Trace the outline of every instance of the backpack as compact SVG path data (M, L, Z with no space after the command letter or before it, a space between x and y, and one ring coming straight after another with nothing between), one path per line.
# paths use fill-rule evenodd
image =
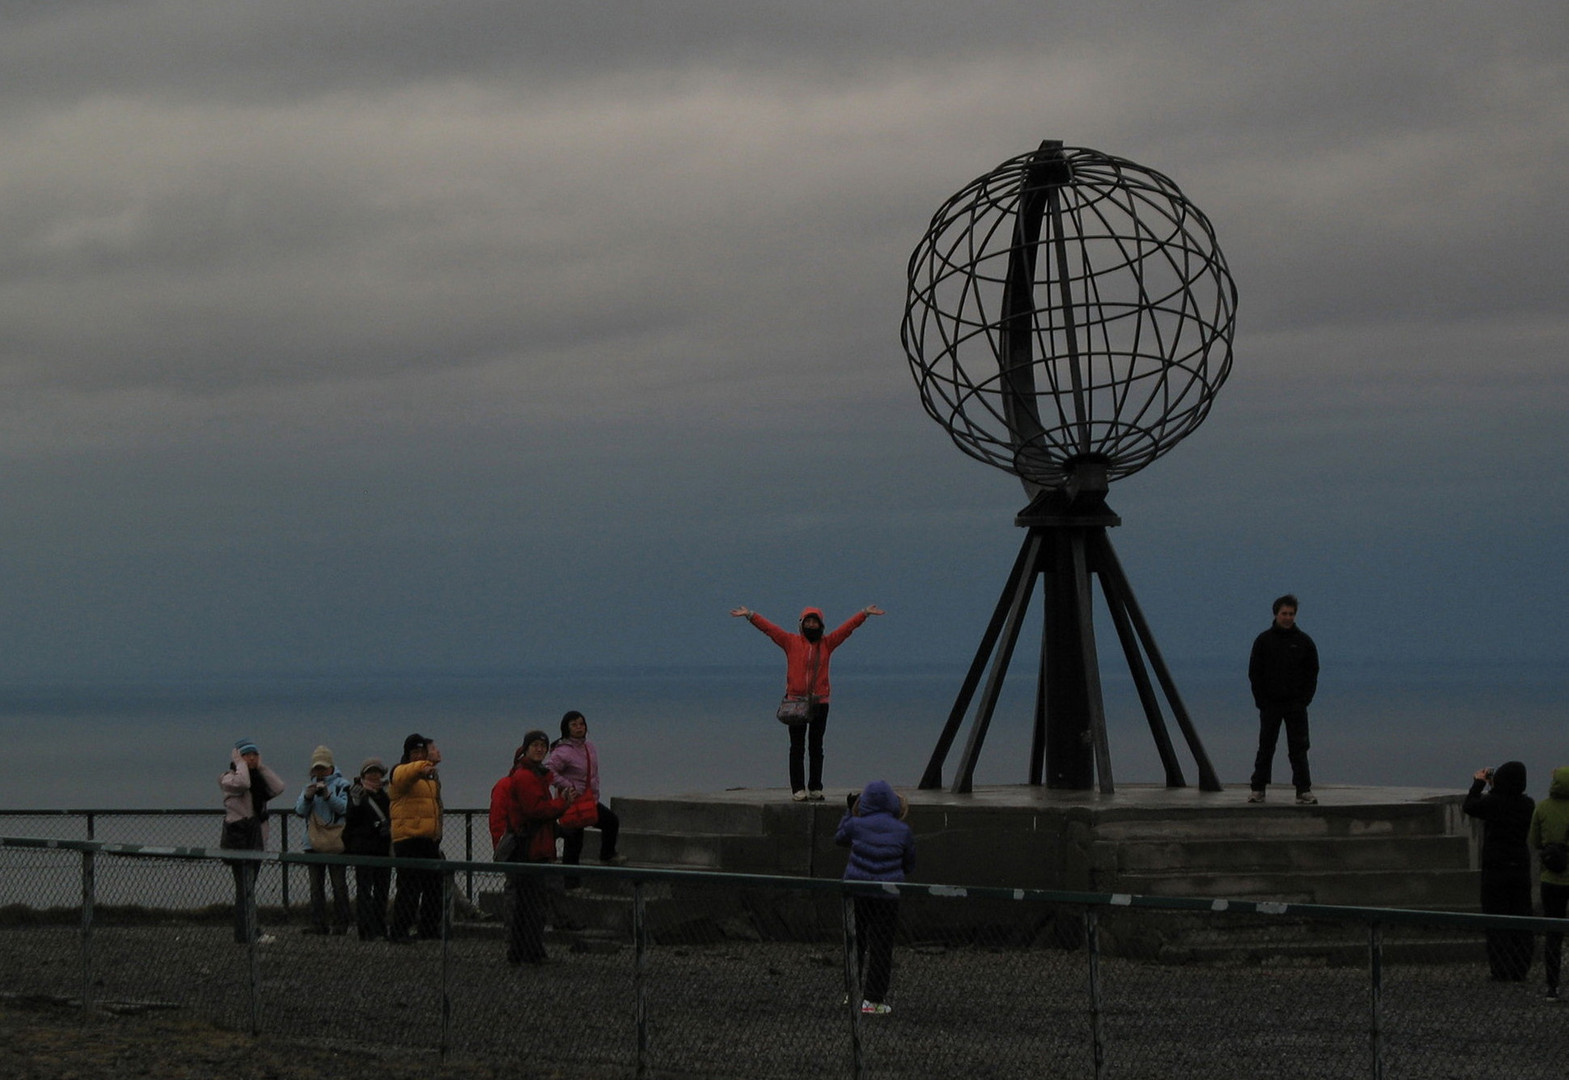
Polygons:
M1556 874L1561 874L1569 869L1569 844L1561 842L1552 842L1543 845L1539 850L1541 864L1544 870Z

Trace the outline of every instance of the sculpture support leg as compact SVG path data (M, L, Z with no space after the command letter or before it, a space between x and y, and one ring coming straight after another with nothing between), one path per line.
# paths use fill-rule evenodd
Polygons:
M1115 792L1108 731L1094 631L1093 579L1097 576L1170 787L1187 785L1150 676L1152 672L1197 763L1201 791L1220 791L1220 785L1107 536L1103 520L1086 521L1081 514L1032 523L920 783L921 789L941 788L943 765L985 674L985 680L950 790L957 794L970 793L978 761L1027 612L1037 576L1041 576L1044 611L1027 782L1056 789Z
M1108 538L1103 537L1103 582L1107 573L1115 575L1118 589L1123 597L1129 617L1169 704L1174 718L1183 735L1197 767L1200 791L1220 792L1223 788L1182 701L1174 680L1167 667Z
M1035 702L1029 767L1028 782L1031 786L1040 786L1043 782L1044 769L1047 741L1047 724L1049 687L1046 676L1047 667L1046 646L1047 637L1043 626L1039 663L1036 680Z
M1016 580L1004 630L971 727L970 734L958 765L950 790L957 794L969 793L973 787L973 774L1020 630L1034 585L1042 539L1031 530L1024 571Z
M1039 540L1032 529L1023 542L971 665L966 675L944 728L929 760L918 787L924 790L940 789L942 768L954 740L968 710L977 686L994 649L1015 598L1020 578L1027 572L1033 576L1039 548Z
M1149 676L1128 612L1129 597L1125 580L1119 573L1108 539L1102 535L1094 539L1094 553L1104 596L1164 770L1166 787L1184 787L1186 783Z
M1053 529L1048 532L1051 555L1042 562L1044 614L1043 631L1046 786L1055 790L1088 790L1094 787L1095 762L1093 732L1090 717L1090 685L1086 682L1081 643L1080 603L1073 568L1072 544L1066 529Z
M1087 691L1088 717L1093 744L1099 791L1105 794L1113 793L1114 787L1099 668L1094 639L1092 597L1084 532L1076 529L1071 538L1073 573L1079 628L1079 653L1083 667L1083 676Z

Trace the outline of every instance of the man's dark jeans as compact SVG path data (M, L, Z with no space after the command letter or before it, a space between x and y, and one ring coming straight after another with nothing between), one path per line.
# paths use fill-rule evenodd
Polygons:
M1308 760L1309 740L1308 716L1306 706L1295 703L1271 703L1260 708L1260 727L1259 744L1250 786L1253 791L1264 791L1272 779L1272 766L1281 726L1286 728L1288 758L1292 769L1292 781L1298 793L1310 790L1312 786Z
M400 868L397 873L396 895L394 899L392 923L389 929L389 937L400 941L408 936L411 927L417 927L421 939L434 939L440 936L442 924L442 873L438 870L413 870ZM399 858L441 859L443 855L436 839L416 837L394 842L394 855Z

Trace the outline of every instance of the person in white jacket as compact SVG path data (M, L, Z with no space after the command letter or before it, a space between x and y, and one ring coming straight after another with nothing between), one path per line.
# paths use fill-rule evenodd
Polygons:
M259 748L253 739L242 738L232 747L230 768L219 777L225 812L220 847L232 850L265 850L269 831L266 803L285 791L286 784L271 768L262 763ZM260 935L250 918L251 910L245 902L247 887L254 884L256 863L247 861L234 861L229 864L234 875L236 895L234 932L236 942L271 941L270 935Z

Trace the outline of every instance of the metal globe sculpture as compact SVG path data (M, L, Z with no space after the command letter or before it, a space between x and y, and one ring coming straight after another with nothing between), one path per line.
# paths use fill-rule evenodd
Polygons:
M925 408L965 453L1019 477L1032 501L1015 519L1029 531L920 786L940 787L943 763L990 661L990 672L952 788L971 791L973 773L1035 584L1041 582L1045 608L1029 780L1057 788L1114 790L1093 628L1091 580L1098 578L1170 786L1186 785L1149 674L1154 675L1197 763L1201 789L1221 788L1107 538L1106 529L1121 523L1104 502L1110 482L1144 468L1199 426L1230 371L1237 294L1209 221L1165 175L1126 160L1049 140L970 183L941 206L912 255L901 339Z
M1208 220L1162 173L1099 152L1048 142L1030 154L1015 157L966 186L940 207L909 263L909 299L901 337L926 410L965 452L1043 489L1068 485L1084 463L1103 469L1109 482L1142 469L1201 424L1230 369L1236 293Z

